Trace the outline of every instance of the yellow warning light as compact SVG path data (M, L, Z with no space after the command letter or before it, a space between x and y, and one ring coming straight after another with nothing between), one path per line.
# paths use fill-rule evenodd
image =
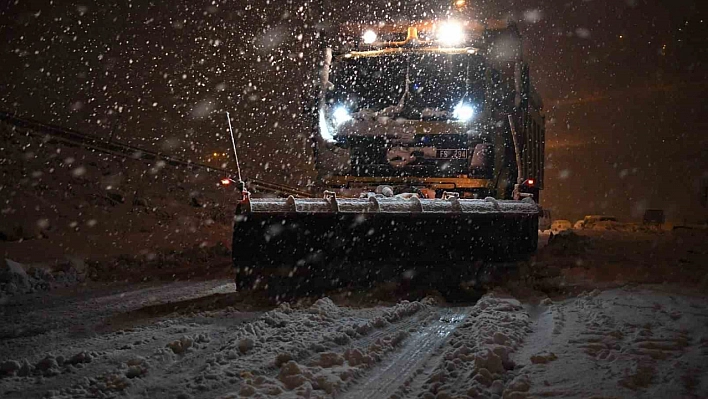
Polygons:
M454 47L464 42L465 38L465 34L463 26L459 23L455 21L447 21L439 26L437 29L437 35L438 39L442 44L446 46L450 46Z
M461 8L465 7L466 3L466 0L456 0L454 4L457 8Z
M214 152L213 155L214 157L218 157L218 153L216 152Z

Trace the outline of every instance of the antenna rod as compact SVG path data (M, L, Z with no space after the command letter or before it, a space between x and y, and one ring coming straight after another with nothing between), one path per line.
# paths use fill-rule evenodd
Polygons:
M228 124L231 136L231 139L233 147L233 151L235 159L237 170L239 182L243 181L242 180L240 167L237 153L235 139L234 134L231 123L229 112L228 111L226 112Z

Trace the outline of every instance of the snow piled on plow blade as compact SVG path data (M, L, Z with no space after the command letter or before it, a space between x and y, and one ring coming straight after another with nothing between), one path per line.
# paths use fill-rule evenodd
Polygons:
M354 213L436 213L440 214L457 213L505 214L523 216L537 216L539 212L538 207L530 198L522 201L504 200L499 200L489 197L485 199L463 199L451 198L446 200L440 199L421 199L414 197L409 199L397 197L342 198L295 198L291 196L286 199L264 198L251 198L240 211L242 214L275 213L339 213L343 214Z

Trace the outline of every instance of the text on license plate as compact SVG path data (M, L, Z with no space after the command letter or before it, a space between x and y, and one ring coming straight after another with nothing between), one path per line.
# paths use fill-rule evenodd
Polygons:
M455 159L468 158L468 149L436 149L436 158Z

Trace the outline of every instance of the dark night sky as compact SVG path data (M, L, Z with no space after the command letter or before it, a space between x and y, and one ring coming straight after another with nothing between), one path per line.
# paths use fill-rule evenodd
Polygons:
M115 125L120 140L137 145L157 147L189 159L228 147L224 112L230 110L241 135L241 153L247 175L296 185L311 176L305 138L307 130L300 120L300 90L312 63L305 23L307 12L299 1L236 1L130 2L110 6L98 1L18 0L0 7L0 30L5 38L0 67L0 109L105 136ZM708 181L708 71L708 24L697 0L533 0L470 2L481 16L519 19L535 84L545 101L548 127L546 186L542 203L554 210L555 215L574 219L588 213L610 213L624 219L639 218L646 207L665 208L673 220L707 215L700 203L699 189Z

